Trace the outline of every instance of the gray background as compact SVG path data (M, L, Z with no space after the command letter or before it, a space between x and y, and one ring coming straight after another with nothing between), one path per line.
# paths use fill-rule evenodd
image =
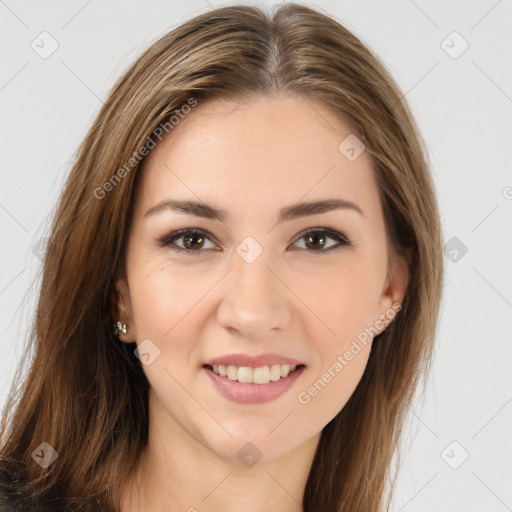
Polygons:
M385 62L409 100L428 145L440 203L446 252L447 278L434 365L423 398L419 397L412 411L403 444L402 465L392 511L512 511L512 388L510 378L512 315L511 221L512 217L512 122L512 70L510 64L512 5L511 0L451 1L396 0L383 2L376 1L319 1L309 4L338 19L369 44ZM0 273L0 399L3 406L28 331L26 326L34 307L40 268L40 256L49 217L75 152L115 80L144 48L181 22L222 2L200 0L164 2L77 0L48 2L0 0L0 41L2 50L0 67L1 151L0 225L2 243ZM30 45L42 52L51 49L52 37L59 44L55 52L43 59Z

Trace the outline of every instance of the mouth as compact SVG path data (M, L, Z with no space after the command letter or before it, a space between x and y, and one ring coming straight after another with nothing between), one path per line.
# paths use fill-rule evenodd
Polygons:
M233 365L217 365L205 364L202 368L215 388L228 400L242 404L256 404L275 400L292 388L295 382L299 379L305 368L305 364L293 365L276 365L256 367L240 367Z
M223 378L241 383L263 385L272 382L276 382L286 378L290 375L305 367L305 364L295 365L278 365L263 366L255 368L246 366L226 365L214 365L206 364L202 367Z

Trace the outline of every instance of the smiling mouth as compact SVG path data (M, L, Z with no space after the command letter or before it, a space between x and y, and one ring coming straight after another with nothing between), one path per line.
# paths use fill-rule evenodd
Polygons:
M211 365L207 364L203 367L220 376L232 381L238 381L239 383L254 384L267 384L270 382L276 382L287 378L291 374L304 367L304 364L296 365L278 365L264 366L256 368L232 365Z

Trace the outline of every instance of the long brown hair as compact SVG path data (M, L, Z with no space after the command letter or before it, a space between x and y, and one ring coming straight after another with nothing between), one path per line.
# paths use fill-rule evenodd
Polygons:
M266 12L254 6L227 6L198 15L165 35L145 50L114 86L80 148L65 185L51 227L34 325L33 354L25 381L13 389L6 406L1 429L4 476L21 495L30 489L32 498L67 508L100 504L104 510L120 510L121 491L139 463L148 439L148 382L134 353L135 344L119 343L113 334L110 304L114 281L124 274L124 252L132 211L137 172L144 158L136 158L137 151L154 138L154 130L186 105L214 98L246 98L279 94L321 99L360 128L367 149L373 157L386 224L391 270L396 255L409 250L412 256L409 262L410 281L398 316L375 341L363 377L347 404L322 432L303 498L303 507L306 512L365 511L388 510L391 498L384 504L392 459L397 448L404 419L418 384L430 368L442 293L443 275L442 237L437 202L424 146L402 93L381 63L359 39L331 17L299 4L284 4ZM42 468L31 456L43 441L55 449L59 456L48 468Z

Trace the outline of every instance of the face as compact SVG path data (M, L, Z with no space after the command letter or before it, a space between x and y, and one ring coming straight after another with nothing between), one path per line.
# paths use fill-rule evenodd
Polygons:
M320 101L281 97L273 99L256 98L244 104L215 100L201 102L146 158L137 191L126 257L127 279L116 282L115 315L129 326L123 342L137 342L150 388L150 415L162 434L178 431L220 457L235 460L241 447L250 442L257 447L263 460L276 459L318 436L325 425L343 408L363 375L372 344L372 337L383 330L380 316L402 300L408 280L405 262L401 261L394 276L387 276L387 245L382 207L368 151L356 158L338 148L347 135L361 133ZM311 204L328 200L345 202L344 208ZM172 201L206 203L209 207L186 204L174 210ZM220 366L204 366L221 357Z

